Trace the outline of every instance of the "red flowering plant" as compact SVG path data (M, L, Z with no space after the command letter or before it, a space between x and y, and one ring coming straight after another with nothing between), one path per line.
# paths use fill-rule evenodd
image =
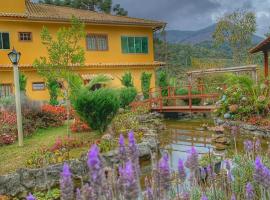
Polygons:
M41 108L43 112L47 112L53 114L58 117L60 121L63 121L67 119L67 109L63 106L59 106L47 105L43 105L42 108ZM70 109L69 118L74 118L74 110L72 108Z
M0 113L0 145L9 144L11 144L15 142L16 138L16 129L17 131L16 124L16 114L11 112L4 111Z
M86 132L90 131L91 129L88 125L77 117L76 116L73 122L70 127L70 128L73 133Z

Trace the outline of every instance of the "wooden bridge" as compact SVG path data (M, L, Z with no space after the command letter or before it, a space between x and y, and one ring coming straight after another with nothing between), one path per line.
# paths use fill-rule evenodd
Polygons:
M216 84L206 85L200 84L196 86L190 85L185 85L177 87L173 87L153 88L149 91L139 95L140 99L138 99L131 103L132 109L135 109L139 107L143 107L143 108L163 113L176 112L174 113L180 112L178 113L185 112L211 112L216 108L215 104L221 94L226 88L225 84Z

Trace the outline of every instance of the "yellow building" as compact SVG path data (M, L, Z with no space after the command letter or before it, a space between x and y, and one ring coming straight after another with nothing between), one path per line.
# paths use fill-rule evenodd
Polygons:
M65 7L35 3L25 0L1 0L0 5L0 96L10 95L14 91L13 86L13 73L11 65L7 55L13 47L22 54L19 67L20 71L27 76L27 85L26 92L28 97L35 100L49 100L49 95L45 85L44 79L38 75L36 71L32 66L35 59L40 57L46 55L46 48L41 42L40 34L43 26L46 26L52 34L55 34L59 28L70 24L70 20L73 15L85 23L85 30L87 34L85 40L81 41L81 46L85 48L85 66L78 67L76 71L85 80L90 79L96 74L109 74L113 79L109 87L121 87L120 77L126 72L131 72L133 76L135 85L139 91L141 90L140 77L143 71L152 73L152 88L155 84L155 68L162 65L162 63L154 61L153 38L153 33L166 25L162 22L128 17L118 16L83 10Z

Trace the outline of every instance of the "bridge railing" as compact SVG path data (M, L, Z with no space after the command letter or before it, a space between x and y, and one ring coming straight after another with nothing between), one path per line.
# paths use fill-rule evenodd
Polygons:
M190 110L197 106L197 107L202 104L206 104L206 100L217 100L218 98L226 88L226 85L223 83L217 83L213 84L209 84L183 85L174 87L174 86L151 88L148 93L149 98L143 98L143 93L139 93L139 98L131 104L132 108L136 108L140 106L143 106L151 110L157 110L161 111L165 108L172 107L170 108L177 107L181 107Z

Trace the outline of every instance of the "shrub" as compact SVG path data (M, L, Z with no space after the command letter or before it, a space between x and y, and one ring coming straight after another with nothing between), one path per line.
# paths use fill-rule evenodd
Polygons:
M122 76L121 81L122 85L126 87L134 87L132 75L130 72L127 72Z
M25 93L26 90L27 78L24 74L20 73L19 72L19 77L20 91L24 91Z
M94 91L90 91L86 89L80 91L77 96L76 100L74 102L74 107L81 118L84 119L91 128L95 130L99 130L101 132L105 131L109 123L110 123L117 112L119 108L119 100L114 90L105 88L104 88Z
M188 89L183 89L184 88L180 89L177 89L175 92L176 95L188 95L189 92ZM192 105L199 105L201 103L201 99L199 98L194 98L196 99L192 99ZM192 94L200 94L200 92L196 90L192 90L191 93ZM183 101L187 104L189 104L189 99L184 99Z
M161 71L160 73L159 71L158 78L158 85L161 89L162 87L162 92L161 92L163 97L168 96L168 87L169 85L167 77L167 73L165 71Z
M141 76L141 88L145 99L148 99L149 98L149 94L150 90L151 80L152 74L150 73L143 72Z
M60 88L59 84L56 80L52 79L49 79L47 83L47 87L49 91L50 99L49 103L52 105L58 105L58 103L59 103L57 99L58 99L58 95Z
M120 106L121 108L125 108L125 107L130 105L131 101L132 103L133 101L137 95L137 92L135 88L133 87L129 87L127 88L122 88L120 91L119 97L120 99Z

